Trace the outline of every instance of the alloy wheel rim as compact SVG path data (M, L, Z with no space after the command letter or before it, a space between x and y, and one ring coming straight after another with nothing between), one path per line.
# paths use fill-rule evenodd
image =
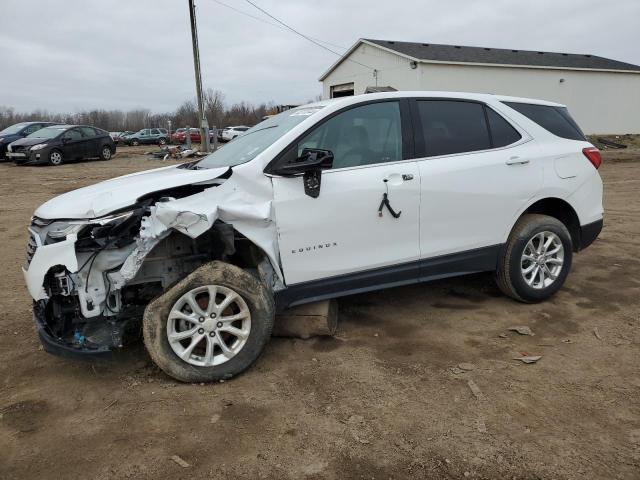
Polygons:
M552 232L548 231L536 233L527 243L522 254L520 265L521 269L521 273L527 285L535 289L540 289L547 288L555 282L563 268L564 262L564 246L559 236Z
M62 158L60 154L57 152L53 152L50 157L50 159L52 163L57 165L57 164L61 163Z
M251 313L244 299L236 292L230 288L218 285L206 285L190 290L177 300L169 313L166 330L169 344L178 357L189 364L202 367L208 367L223 364L236 356L246 344L251 330Z
M104 149L103 150L103 158L108 159L110 158L111 154L111 153L110 149L106 148Z

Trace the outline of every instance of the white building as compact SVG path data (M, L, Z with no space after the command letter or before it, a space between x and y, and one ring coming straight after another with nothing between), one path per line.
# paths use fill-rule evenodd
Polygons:
M319 78L323 83L323 97L327 98L364 93L377 90L435 90L489 93L544 99L567 105L572 115L587 134L597 133L606 134L640 133L640 66L591 55L543 52L364 39L360 39Z

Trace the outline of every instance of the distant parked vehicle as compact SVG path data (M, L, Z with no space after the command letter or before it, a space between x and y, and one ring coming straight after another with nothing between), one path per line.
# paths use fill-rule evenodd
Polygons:
M55 125L43 128L26 137L15 141L8 146L7 157L13 160L17 165L46 164L56 166L68 161L95 158L110 160L116 151L116 145L108 132L97 128L88 126Z
M15 124L8 127L1 131L0 132L0 161L7 160L6 155L7 146L11 143L27 136L47 126L54 125L54 122L44 122L39 121L35 122L24 122Z
M232 127L227 127L222 130L221 137L221 141L230 141L243 134L251 127L243 126L230 126Z
M153 128L149 129L144 129L126 136L123 140L124 144L135 146L143 144L151 144L164 145L169 142L169 137L166 129Z
M171 139L172 143L181 144L186 142L187 133L186 132L187 128L179 128L172 134ZM201 143L201 136L199 128L190 128L190 135L192 143ZM215 135L214 131L210 131L210 140L213 140L214 135Z

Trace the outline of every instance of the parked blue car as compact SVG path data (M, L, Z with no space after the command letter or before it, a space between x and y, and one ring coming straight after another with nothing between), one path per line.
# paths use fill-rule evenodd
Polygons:
M43 128L55 124L51 122L44 122L41 121L37 122L24 122L12 125L0 131L0 161L7 161L6 153L7 147L10 143L23 138Z

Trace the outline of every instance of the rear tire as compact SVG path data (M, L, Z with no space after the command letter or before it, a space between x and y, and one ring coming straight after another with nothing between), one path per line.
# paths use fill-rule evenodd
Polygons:
M565 225L554 217L537 214L525 214L517 221L500 256L496 276L496 282L503 293L521 302L534 303L543 301L555 294L563 285L571 269L573 247L570 234Z
M100 156L101 160L107 161L111 159L112 157L112 151L110 147L108 146L104 146L102 147Z
M160 138L158 144L161 146L163 146L167 144L167 140L164 138Z
M217 261L201 266L148 305L143 316L143 334L145 346L154 362L168 375L182 382L212 382L230 378L241 373L254 363L271 337L275 312L273 297L269 290L254 276L234 265ZM231 298L235 298L229 306L215 309ZM229 319L234 316L243 318L229 324ZM210 302L212 288L218 293L213 293L214 305Z
M63 155L61 151L57 150L53 150L49 153L48 162L49 164L53 166L58 166L62 164L63 162Z

